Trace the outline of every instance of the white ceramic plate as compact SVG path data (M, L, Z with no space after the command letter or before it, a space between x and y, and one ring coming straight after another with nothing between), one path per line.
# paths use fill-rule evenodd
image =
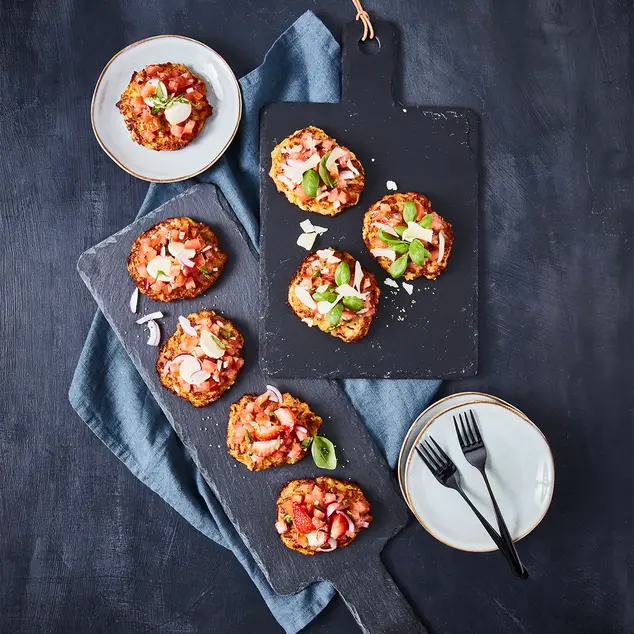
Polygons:
M460 403L481 401L502 403L511 407L508 403L497 397L488 394L477 392L462 392L450 395L432 404L423 411L415 420L410 427L403 442L399 455L397 471L399 483L403 497L407 498L404 486L404 475L407 458L421 429L434 417L448 408Z
M236 134L242 111L241 95L237 79L224 59L211 48L195 40L181 36L165 35L142 40L127 47L118 53L109 61L98 80L93 96L91 108L91 118L94 132L101 146L118 165L131 174L143 180L158 182L171 182L183 180L197 175L211 166L220 158ZM181 63L205 81L207 88L207 98L213 109L213 114L208 118L200 135L184 148L176 151L154 151L139 145L133 141L116 104L128 84L133 73L149 64L167 62Z
M419 432L405 461L404 474L404 488L408 504L423 527L440 541L454 548L475 552L484 552L497 549L487 533L459 495L437 482L413 447L419 441L431 435L453 460L461 473L463 489L493 526L497 526L492 506L481 474L464 459L453 425L453 415L473 409L488 452L487 473L501 510L513 539L517 541L532 531L544 517L551 502L554 486L554 462L548 443L539 429L519 411L503 403L474 401L469 403L456 404L433 416Z

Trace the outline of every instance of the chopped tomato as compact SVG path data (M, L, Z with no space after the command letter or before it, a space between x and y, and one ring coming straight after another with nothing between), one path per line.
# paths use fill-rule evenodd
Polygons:
M145 130L143 133L143 137L148 141L152 141L156 138L156 134L153 132L149 130Z
M310 198L305 192L302 185L299 185L295 190L296 194L297 193L298 197L301 202L306 202L311 199Z
M160 66L156 65L150 65L146 66L145 70L148 75L155 75L159 73L161 69L160 70Z
M194 238L196 239L191 239L186 241L184 244L184 248L187 249L193 249L198 250L202 248L203 247L203 243L200 238Z
M348 202L349 197L347 193L344 191L340 191L339 196L338 198L341 203L344 204L347 202Z
M201 93L197 91L190 87L187 91L187 98L195 103L196 103L200 102L203 98L205 96Z
M183 135L184 127L175 124L170 127L170 130L171 134L177 138L181 138Z
M192 134L194 130L196 123L194 120L189 120L184 127L184 129L183 133L186 134Z

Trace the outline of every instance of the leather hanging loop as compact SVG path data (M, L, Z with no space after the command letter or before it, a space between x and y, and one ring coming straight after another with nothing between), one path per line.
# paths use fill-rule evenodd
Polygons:
M365 41L369 36L369 40L374 38L374 29L372 24L370 20L369 14L364 10L361 4L361 0L352 0L354 5L357 10L356 21L361 20L363 24L364 30L363 36L360 41Z

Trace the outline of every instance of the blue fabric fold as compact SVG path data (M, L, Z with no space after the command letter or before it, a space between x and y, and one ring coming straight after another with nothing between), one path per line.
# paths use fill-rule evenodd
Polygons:
M279 596L273 591L149 391L102 314L98 310L88 335L69 392L70 402L79 415L96 435L130 470L137 478L159 495L201 533L233 552L252 578L274 616L287 633L294 634L310 622L332 598L334 590L328 582L318 582L293 596ZM259 176L259 111L267 104L279 101L337 102L340 94L340 49L330 32L312 12L307 12L277 39L259 67L240 80L244 105L242 122L236 138L222 160L196 179L179 183L151 185L138 216L146 214L198 182L213 183L221 189L257 249L258 244ZM403 436L410 423L431 400L440 381L354 379L341 381L344 389L391 465L395 466ZM320 64L311 63L319 56Z

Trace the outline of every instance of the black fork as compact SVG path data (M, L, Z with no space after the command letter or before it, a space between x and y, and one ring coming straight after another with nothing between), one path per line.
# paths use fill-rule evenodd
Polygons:
M512 564L517 575L524 580L530 576L520 559L507 526L498 505L486 473L487 451L478 427L473 411L469 409L467 414L458 413L459 422L453 415L455 430L465 459L481 473L492 501L500 533L506 549L512 559Z
M515 575L520 577L520 571L516 568L506 547L503 540L487 520L478 510L462 489L460 475L454 463L430 435L428 440L422 441L416 445L416 450L439 483L458 492L468 505L481 523L489 535L511 566Z

